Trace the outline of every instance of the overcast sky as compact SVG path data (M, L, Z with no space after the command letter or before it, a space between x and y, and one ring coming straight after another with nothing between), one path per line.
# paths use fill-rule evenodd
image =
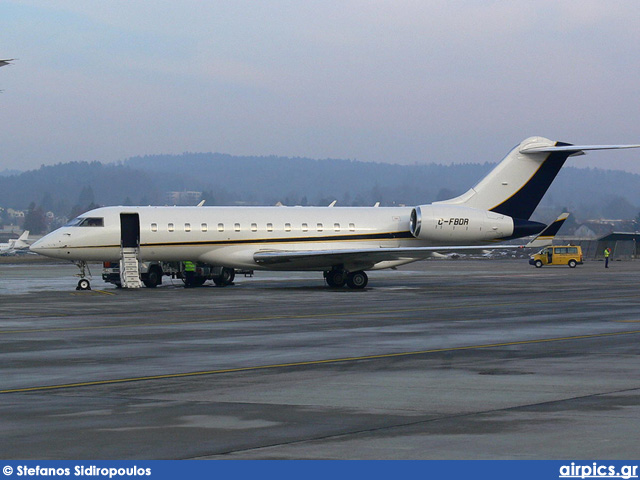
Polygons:
M119 161L135 155L192 152L344 158L394 163L440 163L497 161L525 137L536 135L578 144L640 143L640 9L637 1L424 1L299 1L164 1L53 1L1 1L0 58L19 58L12 66L0 67L0 171L7 168L27 169L65 161ZM571 161L571 165L623 169L640 173L640 151L592 153Z

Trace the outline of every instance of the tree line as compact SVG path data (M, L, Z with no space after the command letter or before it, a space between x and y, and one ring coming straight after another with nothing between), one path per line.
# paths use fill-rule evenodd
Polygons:
M494 164L454 164L399 165L348 160L275 157L242 157L223 154L186 153L181 155L160 155L136 157L117 164L105 164L98 162L74 162L62 163L0 178L0 207L27 210L35 216L52 211L57 218L72 218L96 205L166 205L168 191L199 191L207 205L273 205L279 202L285 205L327 205L336 199L341 206L365 206L380 202L383 206L424 204L453 197L463 193L493 168ZM534 215L534 219L549 221L564 209L573 213L578 220L593 218L636 218L640 203L640 175L617 171L584 168L564 167Z

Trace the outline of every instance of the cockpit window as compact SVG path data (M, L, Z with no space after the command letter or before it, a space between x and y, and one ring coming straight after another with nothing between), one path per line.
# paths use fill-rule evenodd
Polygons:
M87 227L104 227L104 218L100 217L77 217L66 224L65 226L70 227L74 226Z
M64 225L66 227L78 226L81 221L84 220L82 219L84 218L76 217Z
M77 226L86 227L103 227L104 225L104 218L100 217L87 217L82 220L82 222Z

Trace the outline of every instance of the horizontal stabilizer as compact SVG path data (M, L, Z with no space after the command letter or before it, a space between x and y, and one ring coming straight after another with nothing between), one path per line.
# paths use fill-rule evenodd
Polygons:
M637 144L633 145L580 145L538 146L524 147L518 151L523 154L553 152L582 152L592 150L606 150L621 149L640 148L640 145Z

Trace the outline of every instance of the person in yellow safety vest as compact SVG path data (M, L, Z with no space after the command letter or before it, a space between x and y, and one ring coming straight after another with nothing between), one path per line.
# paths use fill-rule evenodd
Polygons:
M605 268L608 268L609 257L611 253L611 248L607 247L604 251L605 263Z
M185 288L190 288L194 287L194 279L195 275L196 267L194 263L190 261L185 261L184 264Z

